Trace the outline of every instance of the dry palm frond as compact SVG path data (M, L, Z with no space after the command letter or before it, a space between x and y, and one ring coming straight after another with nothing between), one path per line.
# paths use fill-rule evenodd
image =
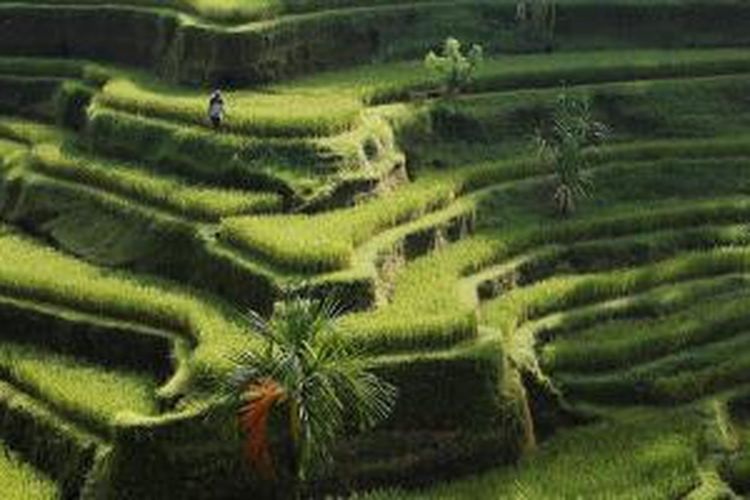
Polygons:
M254 469L263 477L267 479L274 479L275 475L273 461L269 444L269 436L268 425L271 412L274 406L286 399L286 392L276 381L266 378L250 384L245 392L247 404L240 409L240 426L249 438L245 442L245 456Z

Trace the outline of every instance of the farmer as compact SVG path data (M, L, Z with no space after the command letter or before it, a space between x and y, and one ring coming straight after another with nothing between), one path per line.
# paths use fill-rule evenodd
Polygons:
M208 116L214 129L218 129L220 128L224 113L224 101L220 90L215 90L210 97L208 109Z

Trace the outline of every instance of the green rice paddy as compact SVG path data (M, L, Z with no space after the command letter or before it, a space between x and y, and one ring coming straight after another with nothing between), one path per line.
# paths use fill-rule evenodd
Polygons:
M103 4L94 0L57 0L41 3L0 1L0 23L7 27L0 50L0 498L266 498L268 493L243 463L235 416L213 389L229 379L233 355L263 346L244 314L252 308L267 317L277 302L298 295L338 299L345 338L400 392L392 417L371 435L345 438L328 479L313 477L309 486L329 494L370 499L739 498L750 493L750 313L748 292L750 255L750 63L744 2L559 1L555 42L545 50L517 25L514 1L410 2L343 0L125 0ZM612 127L608 143L585 152L592 189L569 218L557 215L552 198L556 179L535 154L530 137L548 121L561 87L590 99L594 116ZM449 35L485 45L487 57L462 94L441 97L441 82L420 59ZM228 113L216 131L206 118L208 94L222 87Z

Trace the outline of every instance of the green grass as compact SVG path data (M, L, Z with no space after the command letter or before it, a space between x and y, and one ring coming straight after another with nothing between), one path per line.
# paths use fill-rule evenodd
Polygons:
M20 460L18 456L9 449L4 443L0 440L0 490L5 500L52 500L60 498L60 489L54 482L26 463Z
M344 323L354 339L368 349L379 350L443 346L475 335L476 318L475 313L476 301L473 290L467 290L461 280L490 266L500 264L498 274L513 273L516 268L530 262L533 271L536 247L542 249L542 270L547 260L563 257L574 260L578 250L588 252L588 258L599 261L598 267L611 268L634 259L639 262L674 256L682 248L701 248L746 243L747 235L743 227L692 229L693 225L738 221L746 217L747 207L738 200L729 199L723 202L689 203L647 213L623 211L622 215L559 223L549 232L530 230L520 233L487 231L406 264L393 278L388 302L374 310L346 316ZM533 308L548 313L562 305L580 304L608 290L616 296L619 290L632 286L649 287L663 279L684 279L692 274L705 276L713 272L742 271L746 260L739 251L688 254L683 263L677 259L662 270L656 265L643 271L621 271L588 276L566 276L542 281L539 286L523 288L513 292L497 304L514 311L502 321L490 318L489 324L503 323L508 328ZM682 231L658 231L670 225L687 228ZM559 273L570 269L570 264L562 264ZM620 240L607 240L615 236L623 236ZM585 243L590 238L603 240ZM568 248L554 245L572 245Z
M344 132L358 124L363 106L358 100L344 93L325 95L312 95L289 92L225 91L225 101L226 119L222 128L237 134L272 137L327 136ZM210 126L207 116L208 93L162 86L151 83L142 83L117 77L106 84L96 99L98 103L119 110L159 118L178 121L194 125Z
M4 343L0 345L0 376L26 390L38 398L51 404L55 407L101 429L107 428L119 413L128 412L141 415L156 415L158 411L155 397L157 384L153 378L147 375L109 369L83 362L72 357L45 352L41 348Z
M535 283L531 286L516 289L502 296L483 305L483 323L512 335L519 324L530 319L534 319L566 309L622 297L669 283L729 273L746 273L750 255L746 247L738 248L722 248L701 252L688 252L670 259L636 268L585 275L567 275L555 277Z
M387 490L357 497L368 500L453 499L488 498L507 499L570 499L589 498L594 492L598 498L625 499L647 499L682 498L699 484L699 479L696 464L697 449L700 438L700 420L693 410L665 410L659 413L644 411L631 411L614 419L558 433L536 451L524 457L517 466L507 466L472 477L430 487L422 491Z
M471 93L534 87L557 87L562 80L571 85L587 83L637 79L696 76L750 71L750 56L741 48L716 49L662 50L655 49L635 50L600 50L560 52L554 54L502 55L485 59L467 90ZM439 88L439 81L424 65L421 60L364 66L314 75L276 86L284 90L325 94L330 93L351 93L369 102L381 103L406 98L411 94Z
M475 271L492 262L495 254L493 244L485 238L478 237L457 243L444 250L412 262L396 277L389 302L372 311L352 314L342 319L342 325L350 334L354 342L371 351L443 347L474 336L476 325L475 305L470 298L463 296L456 283L460 276Z
M228 355L236 350L255 348L254 338L247 334L246 327L238 318L210 300L201 300L189 291L151 279L95 267L38 244L7 229L0 228L0 290L11 296L67 306L80 311L115 319L122 319L169 330L195 341L197 345L187 361L190 373L181 373L181 384L195 382L194 377L211 376L231 368Z
M351 209L334 210L317 215L286 215L263 217L228 218L222 221L221 237L241 248L262 255L275 263L294 270L306 272L328 271L346 268L351 264L355 249L375 234L398 224L414 219L451 201L454 197L453 186L449 179L444 176L434 176L417 181L397 191Z
M277 211L281 208L281 197L275 194L215 188L197 185L190 185L176 178L157 176L127 164L98 159L79 154L68 154L56 146L47 144L33 148L32 154L32 164L35 169L49 175L66 179L126 196L173 211L185 216L211 220L217 220L225 216L252 213Z
M527 328L553 340L566 341L567 336L579 334L583 330L596 327L602 323L616 323L620 320L647 320L662 317L686 310L701 301L742 291L748 284L749 277L736 274L726 274L705 278L693 279L676 283L668 283L645 292L632 294L607 301L550 314L529 322Z
M464 144L466 158L505 158L471 165L443 156L440 144L433 155L449 168L409 168L416 181L353 207L313 214L247 215L281 210L279 191L301 203L341 180L379 177L397 156L393 134L383 117L417 119L435 103L399 104L367 111L366 105L414 98L437 83L419 61L376 65L326 73L268 87L227 92L228 118L222 133L205 130L207 92L166 85L134 72L114 71L95 99L86 136L96 154L58 145L71 138L56 129L14 119L0 119L0 167L30 147L29 177L61 179L129 198L191 218L222 224L203 228L245 253L245 258L275 265L280 278L294 286L299 275L321 282L376 282L378 307L341 318L349 342L371 354L392 354L394 373L425 370L436 387L455 374L497 366L508 353L521 368L542 369L576 401L644 402L638 388L647 387L649 401L680 403L744 383L750 360L742 277L750 267L746 221L750 212L750 143L747 101L750 56L745 49L656 50L652 49L491 57L481 69L466 96L430 110L436 137L507 141L486 153ZM644 409L608 413L604 421L561 431L515 466L418 492L384 491L367 498L619 498L679 498L697 486L702 423L691 407L657 414ZM205 380L225 376L230 352L258 347L237 314L201 292L145 276L92 266L0 226L0 291L6 295L167 329L195 344L195 351L175 353L186 364L160 395L204 396ZM0 375L64 413L103 430L122 414L156 415L156 383L146 376L111 371L39 349L0 344ZM556 218L550 196L552 185L541 164L526 156L527 133L547 108L562 79L593 95L597 113L615 126L614 144L594 154L593 191L571 219ZM393 0L169 0L158 5L227 22L348 5L372 6ZM75 61L0 60L0 74L86 79L87 69ZM497 280L506 275L517 287L480 307L474 288L480 279ZM456 244L446 244L449 223L463 216L474 217L479 232ZM555 335L538 360L534 346L541 333ZM493 385L465 398L476 402L499 389ZM483 348L502 342L502 354L480 355ZM156 0L123 0L115 4L155 5ZM455 406L461 407L461 384L455 384ZM190 29L207 27L182 18Z
M65 134L59 129L49 125L13 117L0 116L0 137L10 140L26 144L34 144L46 142L56 142L61 141Z
M750 365L750 336L747 332L727 340L710 344L696 349L681 351L648 364L636 365L628 369L596 375L562 373L555 375L555 383L567 398L573 401L595 402L600 404L623 405L646 403L657 405L679 404L706 397L716 393L748 382L748 369Z
M614 140L621 141L636 139L681 138L703 138L745 134L750 122L750 109L741 97L747 93L748 85L746 74L655 80L640 80L598 84L588 84L572 87L572 91L591 96L594 113L614 130ZM519 143L528 143L528 138L549 114L560 87L546 89L527 89L472 95L448 102L439 103L431 112L437 137L444 140L449 139L488 143L502 142L510 147L518 147Z
M746 329L750 331L750 321L747 295L738 294L707 299L685 311L659 318L636 321L621 320L604 323L562 338L544 346L542 357L544 367L551 371L596 372L623 368L652 360L680 350L733 336Z
M19 154L23 154L27 149L24 145L14 141L6 140L0 138L0 170L7 166L12 164Z
M476 204L480 223L488 227L532 227L537 224L551 225L552 202L545 204L543 196L549 189L541 178L535 182L517 183L511 182L520 177L537 175L542 167L528 159L485 164L446 173L424 173L422 178L395 193L351 209L339 210L317 215L230 218L223 221L221 235L225 240L291 270L307 272L331 271L350 267L356 248L375 235L396 225L406 222L447 203L466 190L475 190L496 182L504 185L480 194L464 203ZM750 185L743 174L750 164L744 159L707 159L701 160L679 159L647 160L606 164L590 173L595 187L593 196L580 202L580 212L593 211L622 202L662 200L679 193L681 198L692 196L706 197L728 191L741 193L750 192ZM649 145L652 151L642 151L633 145L604 151L601 162L620 154L655 158L676 144L663 142ZM728 140L724 146L730 153L745 147L745 138ZM704 144L696 144L691 152L696 156L698 147L709 148ZM720 176L712 175L718 168L725 174Z
M205 183L226 187L294 193L306 199L344 178L376 178L383 175L382 169L389 165L379 165L380 152L392 150L392 133L382 120L364 120L362 126L332 137L251 137L228 133L218 133L203 128L121 112L93 104L89 109L89 124L87 131L94 148L98 153L146 164L153 169ZM364 153L364 143L370 143L376 147L379 157L371 159Z

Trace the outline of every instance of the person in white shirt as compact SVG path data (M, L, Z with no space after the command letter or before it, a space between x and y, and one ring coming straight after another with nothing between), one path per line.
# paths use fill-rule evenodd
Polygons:
M208 117L214 129L220 129L224 115L224 101L220 90L215 90L210 97L208 109Z

